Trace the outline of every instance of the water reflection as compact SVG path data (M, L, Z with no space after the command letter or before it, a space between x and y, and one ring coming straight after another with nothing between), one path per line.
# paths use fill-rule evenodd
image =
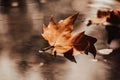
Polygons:
M80 0L31 0L3 0L1 1L2 5L0 5L0 36L1 37L0 41L0 66L0 71L1 71L0 75L0 79L3 80L75 80L97 80L107 80L108 76L108 69L110 69L110 67L105 63L99 60L95 62L94 62L90 60L94 58L90 55L80 55L76 56L77 61L78 63L76 64L71 62L67 60L61 56L57 56L56 58L48 54L39 54L38 51L40 49L47 46L48 44L42 37L40 34L42 31L42 25L43 23L48 24L50 16L54 14L56 22L60 20L65 18L70 15L77 12L80 12L78 19L75 24L75 31L77 31L86 30L86 34L88 34L98 38L98 41L96 45L97 49L104 48L108 48L106 31L104 26L92 26L88 28L84 22L82 21L90 17L94 17L98 8L104 7L107 8L119 8L119 3L112 0L107 1L105 0L88 0L84 1ZM98 55L97 56L98 59L102 60L102 56Z

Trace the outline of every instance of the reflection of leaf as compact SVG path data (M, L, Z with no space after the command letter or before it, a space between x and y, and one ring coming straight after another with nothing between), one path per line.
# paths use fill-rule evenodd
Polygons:
M73 55L73 49L70 49L70 50L64 53L64 57L65 57L71 61L75 62L76 64L76 61Z
M89 20L88 21L88 25L87 23L88 26L92 24L106 24L104 25L109 24L120 24L120 10L111 10L101 9L97 11L97 18L93 18Z
M72 34L73 28L73 24L75 21L78 15L78 13L65 19L60 21L57 23L54 22L54 18L53 17L51 18L48 26L43 25L43 31L42 36L45 37L43 38L47 40L50 45L51 47L52 45L54 55L56 56L57 53L61 53L65 55L63 56L70 60L74 62L76 62L76 61L73 55L73 51L76 50L80 52L81 53L86 53L91 52L94 56L94 58L96 54L96 50L94 46L94 43L97 41L96 38L94 38L90 36L85 35L85 33L83 32L75 34Z

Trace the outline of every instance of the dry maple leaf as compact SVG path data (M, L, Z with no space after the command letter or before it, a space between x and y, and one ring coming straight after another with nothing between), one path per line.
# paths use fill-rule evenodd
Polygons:
M119 24L120 24L120 10L113 10L103 9L99 9L97 12L97 17L95 18L91 18L93 19L88 20L88 25L87 23L88 26L92 24L105 24L103 25L110 24L116 24L114 25Z
M73 51L76 50L80 52L81 53L89 54L88 53L88 52L92 53L94 56L94 58L96 54L96 50L94 46L94 43L97 41L96 38L94 38L90 36L85 35L85 33L83 32L75 34L72 34L73 29L73 25L78 15L78 13L65 19L60 21L57 23L54 22L54 18L53 17L51 18L48 26L43 25L43 31L42 35L45 40L47 40L50 45L50 47L45 48L41 51L45 51L51 48L52 48L52 53L56 56L57 53L61 53L65 55L63 56L70 60L74 62L76 62L75 57L74 59Z

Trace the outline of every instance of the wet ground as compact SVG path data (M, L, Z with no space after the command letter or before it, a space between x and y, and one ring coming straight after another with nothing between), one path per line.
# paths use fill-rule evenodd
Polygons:
M87 34L96 37L98 40L96 44L95 43L97 50L101 49L114 48L112 45L113 42L110 44L107 43L108 37L107 35L108 33L104 26L100 25L95 25L88 27L87 27L85 22L82 22L89 18L97 16L96 15L96 13L99 8L107 8L118 9L120 8L120 4L118 1L112 0L84 0L86 1L80 0L18 0L0 0L0 80L97 80L118 80L120 79L119 74L120 76L119 70L119 55L120 51L119 48L114 50L111 54L107 56L97 55L96 60L93 60L93 57L90 55L79 55L75 56L77 61L77 64L73 63L61 56L57 56L56 58L53 56L49 54L42 54L38 53L38 50L48 46L48 43L43 39L41 35L42 31L42 25L43 23L48 24L51 15L55 16L55 18L56 22L69 16L77 12L79 12L80 13L76 22L74 32L79 32L85 30ZM112 40L118 44L119 44L119 39ZM115 34L119 36L119 33Z

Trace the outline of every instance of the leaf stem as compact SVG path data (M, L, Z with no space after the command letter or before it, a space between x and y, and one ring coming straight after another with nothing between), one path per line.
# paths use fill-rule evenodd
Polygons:
M49 46L41 50L44 51L48 50L55 47L53 46Z
M54 46L49 46L45 48L44 48L41 50L39 50L39 53L42 53L52 48L54 48Z

